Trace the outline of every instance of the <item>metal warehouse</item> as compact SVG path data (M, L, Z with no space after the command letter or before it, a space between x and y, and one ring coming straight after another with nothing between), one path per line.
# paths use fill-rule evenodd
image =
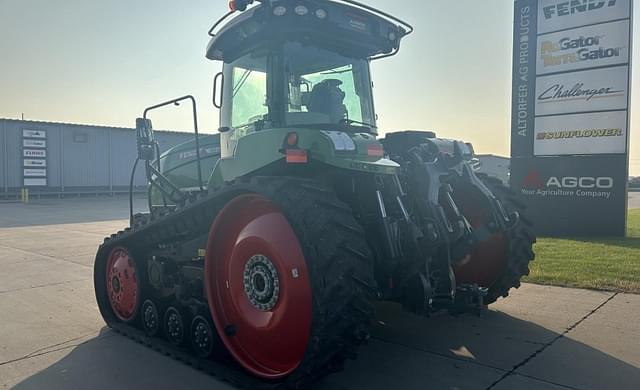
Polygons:
M23 188L28 188L32 193L54 195L90 193L113 194L128 191L131 169L136 156L136 138L134 129L113 127L5 119L0 119L0 191L0 198L12 198L18 196ZM168 131L156 131L156 137L163 151L192 138L193 134ZM146 186L146 180L141 168L135 178L135 186Z

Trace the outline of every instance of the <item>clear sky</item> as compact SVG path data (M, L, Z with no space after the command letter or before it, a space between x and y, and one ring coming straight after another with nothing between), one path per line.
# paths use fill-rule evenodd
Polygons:
M227 9L226 0L107 0L0 0L0 117L19 118L23 112L26 119L112 125L132 127L135 119L146 106L190 92L200 100L200 127L213 131L217 128L217 112L210 103L212 78L220 66L204 58L208 28ZM473 142L478 152L509 155L509 147L513 0L362 0L406 19L416 27L416 33L405 40L400 55L373 65L376 104L382 132L405 129L430 129L445 137L462 139ZM640 127L640 71L636 71L633 79L631 169L631 175L640 175L640 130L633 127ZM183 107L154 117L154 125L158 128L190 129L189 110ZM635 23L635 41L640 42L639 23ZM640 50L635 51L634 62L640 65ZM640 4L635 11L636 20L640 20Z

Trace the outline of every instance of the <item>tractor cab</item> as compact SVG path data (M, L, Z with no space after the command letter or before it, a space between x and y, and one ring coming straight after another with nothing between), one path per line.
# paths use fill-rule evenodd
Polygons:
M377 128L373 100L369 61L393 55L399 50L400 40L411 31L411 27L399 20L367 6L352 1L295 0L263 1L249 8L247 0L231 2L231 10L244 11L214 34L215 26L210 33L213 37L207 49L207 59L223 61L222 82L216 84L222 91L220 102L220 117L222 158L232 155L238 140L250 133L266 129L300 127L377 134Z

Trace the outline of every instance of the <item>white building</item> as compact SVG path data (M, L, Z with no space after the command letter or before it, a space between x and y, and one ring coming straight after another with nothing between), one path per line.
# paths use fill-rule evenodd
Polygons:
M500 179L505 185L509 186L510 168L510 158L491 154L480 154L475 156L480 160L481 164L479 171L480 172Z

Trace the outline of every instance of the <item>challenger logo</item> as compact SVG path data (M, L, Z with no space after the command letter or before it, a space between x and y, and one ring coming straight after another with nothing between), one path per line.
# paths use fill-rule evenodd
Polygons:
M577 14L590 13L595 11L616 6L617 0L573 0L571 1L562 1L550 6L544 7L543 11L545 19L548 20L554 18Z
M523 196L543 198L561 197L576 198L593 198L608 199L611 197L614 186L614 179L611 177L596 177L586 176L582 177L572 176L555 176L543 177L538 170L532 169L523 180L521 192Z
M602 47L604 36L589 36L587 37L581 36L577 38L571 37L564 37L557 41L542 41L540 47L542 59L545 67L549 67L588 61L594 61L616 57L620 57L623 52L624 48L620 47Z
M616 90L610 87L594 88L585 88L585 83L578 83L569 88L563 84L555 84L545 90L538 96L538 100L543 103L564 101L569 100L582 100L589 101L595 98L603 98L620 96L624 94L624 91Z
M596 129L582 130L560 131L539 132L536 136L536 140L555 140L562 139L585 138L596 138L619 137L624 136L624 130L617 128L619 129Z

